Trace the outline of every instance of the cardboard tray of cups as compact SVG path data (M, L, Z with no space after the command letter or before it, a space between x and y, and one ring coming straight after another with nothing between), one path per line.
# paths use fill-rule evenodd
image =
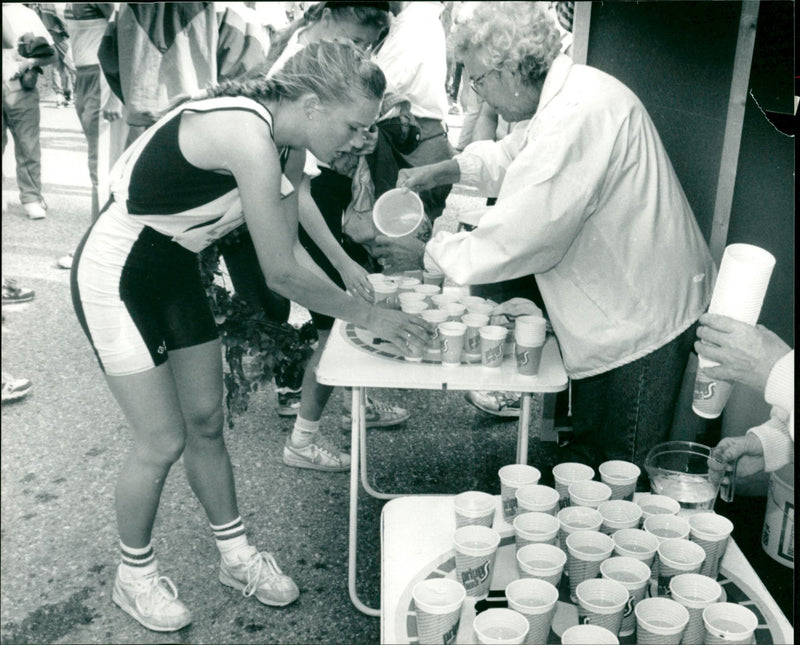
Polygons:
M718 581L724 592L719 602L733 602L745 605L756 614L759 620L755 641L758 645L793 642L792 628L731 538L722 561ZM391 581L387 580L387 553L383 553L382 642L403 643L418 643L415 609L411 594L414 585L422 579L441 577L456 579L455 552L446 537L440 536L434 542L443 546L439 554L417 570L400 593L393 611L387 613L385 609L387 587ZM477 614L491 607L507 607L504 590L508 583L519 577L513 527L503 519L499 494L493 527L501 536L491 580L489 596L483 601L467 596L463 604L460 622L455 643L464 644L475 642L473 622ZM407 544L413 554L431 553L432 540L422 548L412 542L424 540L429 528L445 526L447 514L443 505L443 500L452 500L451 496L409 496L387 502L382 520L382 546L386 539L385 533L396 523L390 517L398 506L397 524L406 534L393 536ZM569 598L569 577L562 575L558 600L547 643L560 643L561 634L580 620L578 608ZM424 523L426 527L414 526L412 518L421 519L427 516L425 505L430 507L431 514ZM413 504L413 509L407 518L400 519L401 507L406 504ZM619 637L620 644L636 643L635 631L632 635ZM409 570L410 560L404 557L397 560L405 563L405 578L413 572ZM656 584L652 581L646 597L656 596ZM393 622L391 632L386 632L389 619Z

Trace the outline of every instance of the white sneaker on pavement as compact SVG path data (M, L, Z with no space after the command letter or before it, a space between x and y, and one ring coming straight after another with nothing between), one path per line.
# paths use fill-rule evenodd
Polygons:
M57 263L59 268L67 270L71 269L73 261L73 254L69 252L69 254L58 259Z
M46 210L41 203L37 202L32 202L22 205L27 214L30 220L35 220L42 219L46 218Z
M157 570L146 576L126 579L120 565L114 584L112 599L118 606L145 627L153 631L164 632L178 631L192 622L192 616L187 607L179 600L177 591L171 580L164 576L160 576Z
M222 557L220 564L219 579L221 583L241 591L244 597L255 596L262 604L279 607L285 606L295 601L299 596L299 589L291 578L283 574L272 555L266 552L258 552L254 546L248 546L244 553L239 555L239 560L234 564L230 564Z
M317 433L307 446L299 448L292 444L291 437L287 437L283 452L283 463L288 466L331 472L341 472L350 471L350 454L339 450L326 436Z

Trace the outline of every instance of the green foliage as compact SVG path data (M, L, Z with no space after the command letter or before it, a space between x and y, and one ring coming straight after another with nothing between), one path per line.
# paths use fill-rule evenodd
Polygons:
M268 319L263 310L252 306L235 294L231 293L214 278L223 276L219 266L219 250L217 242L200 254L200 264L201 274L224 348L224 353L227 369L224 374L229 427L233 427L233 417L247 410L250 394L277 376L296 389L301 385L305 365L314 351L317 335L313 322L309 321L299 329L287 323L277 323Z

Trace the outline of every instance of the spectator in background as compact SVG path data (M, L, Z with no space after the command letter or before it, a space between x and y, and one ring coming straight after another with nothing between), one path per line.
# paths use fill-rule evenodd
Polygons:
M54 64L57 59L50 34L34 11L20 3L2 3L3 62L2 67L2 149L4 153L7 142L7 130L11 131L15 145L16 174L21 204L30 219L44 219L47 213L47 206L42 193L40 131L40 109L37 83L43 67Z
M75 72L75 67L71 51L70 33L64 19L64 3L36 3L27 5L35 10L52 37L57 55L57 60L53 65L48 67L48 76L52 84L52 88L56 95L56 107L66 107L72 104Z

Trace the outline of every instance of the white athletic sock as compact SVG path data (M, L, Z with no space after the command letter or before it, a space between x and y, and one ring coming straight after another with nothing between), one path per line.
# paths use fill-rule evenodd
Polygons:
M123 579L129 579L137 577L143 577L153 573L157 570L157 564L151 544L141 548L129 547L120 540L121 560L121 571Z
M234 520L222 525L216 525L210 524L218 548L222 557L229 563L233 563L239 560L238 553L246 550L249 544L244 526L240 516Z
M319 432L320 420L312 421L305 419L298 415L294 425L291 437L291 442L294 447L298 448L302 448L310 444L315 435Z

